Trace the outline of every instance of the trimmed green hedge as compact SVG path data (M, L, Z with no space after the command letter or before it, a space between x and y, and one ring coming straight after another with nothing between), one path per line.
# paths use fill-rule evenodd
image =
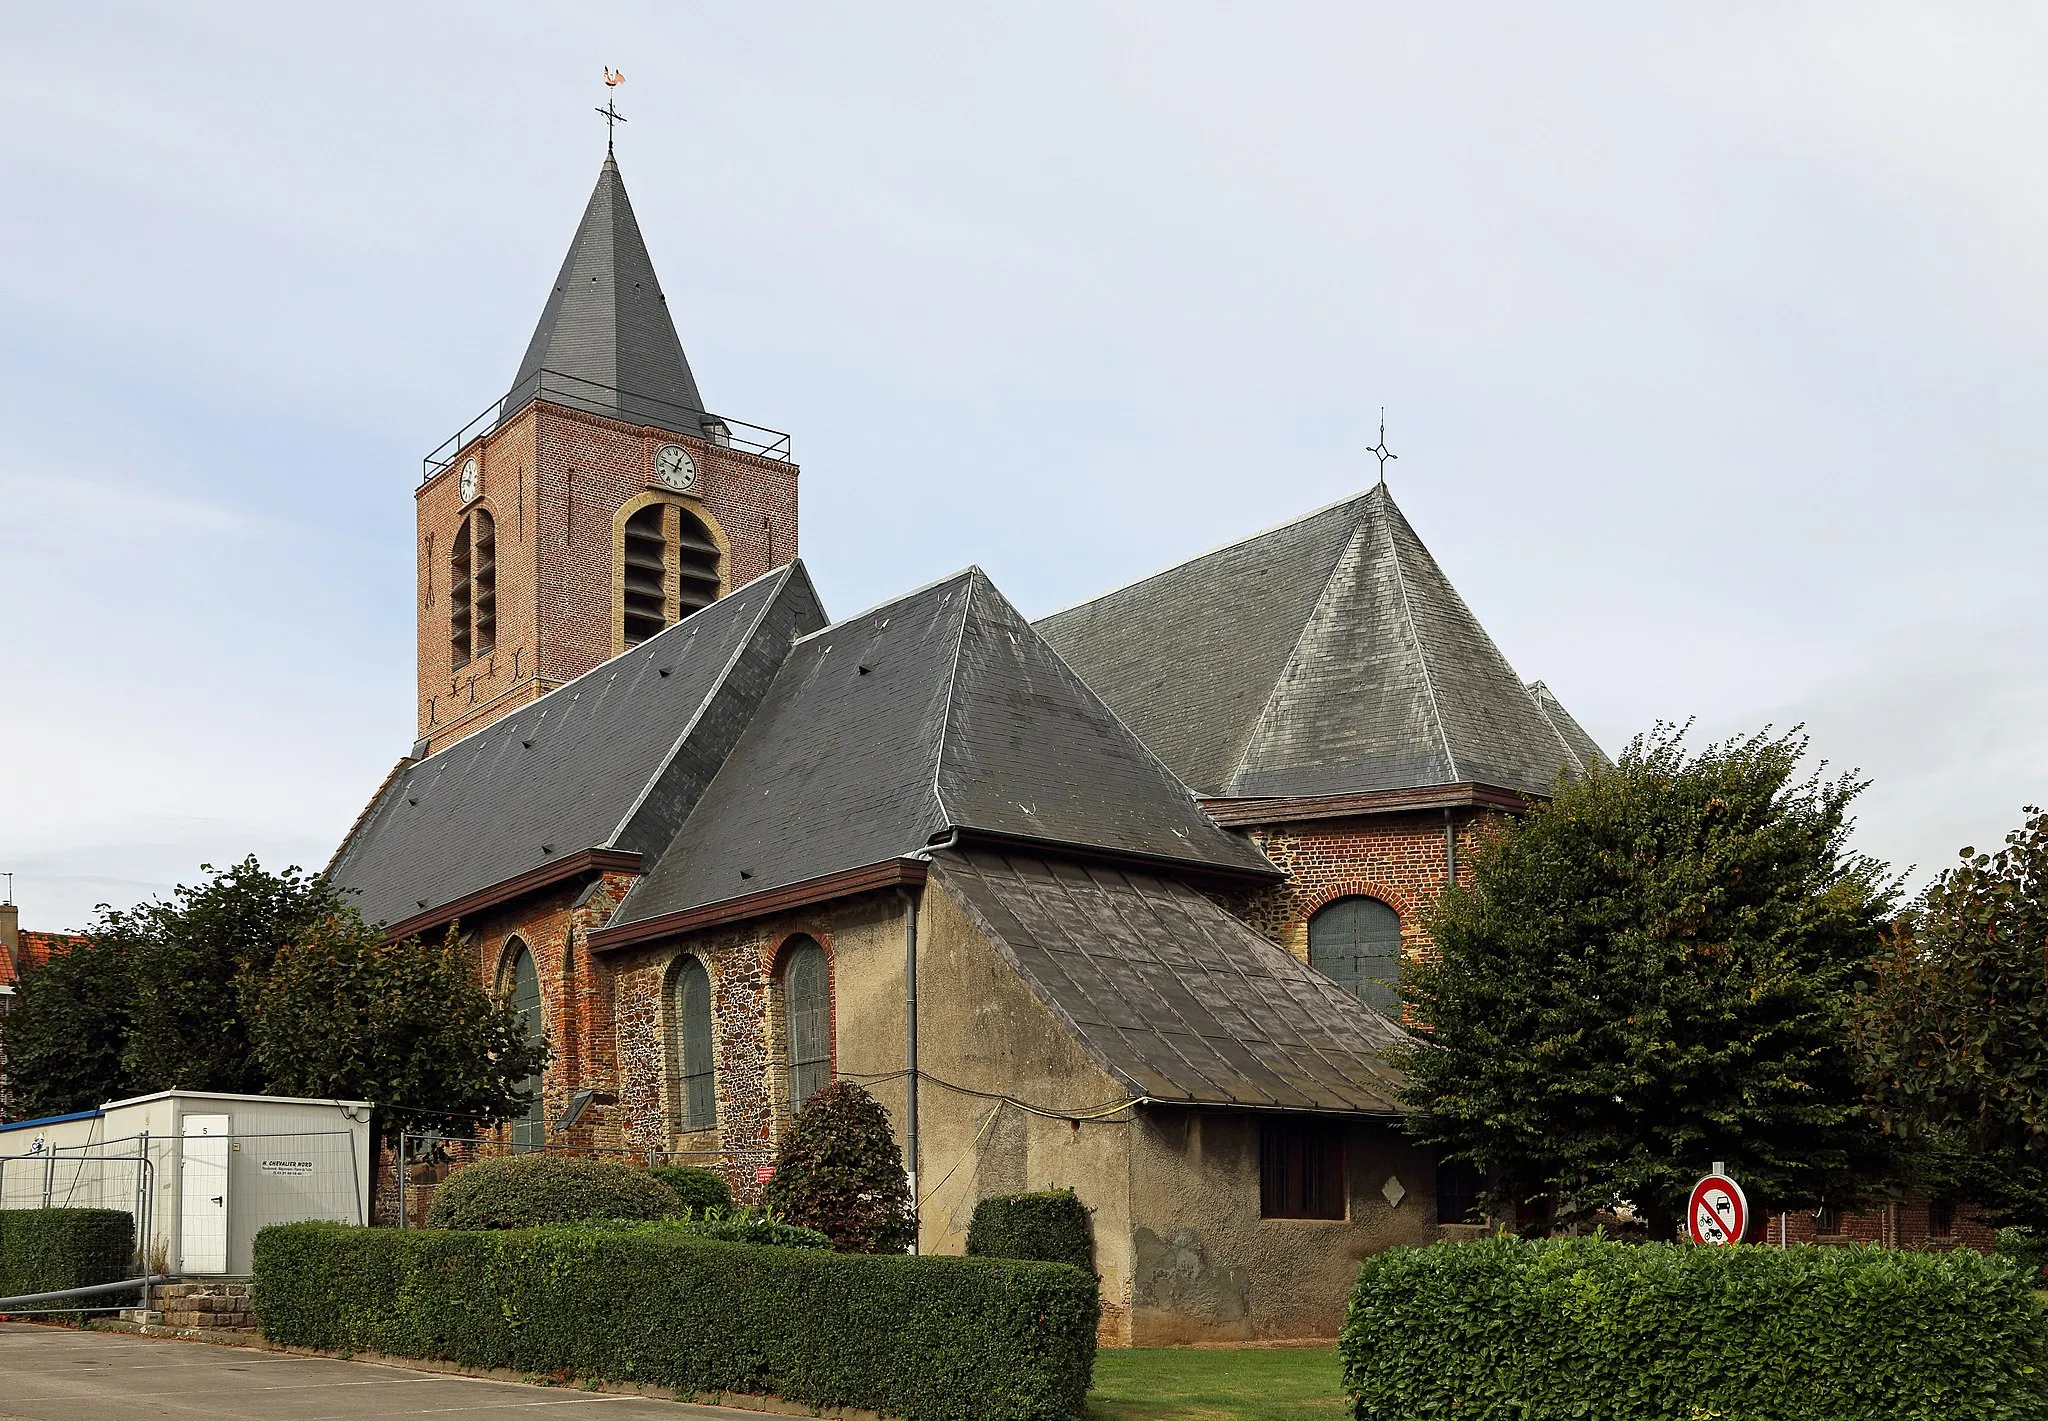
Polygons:
M731 1210L734 1203L730 1188L720 1176L709 1170L687 1165L656 1165L648 1167L647 1172L674 1192L686 1208L698 1210L719 1209Z
M1092 1369L1099 1307L1094 1279L1062 1265L929 1256L859 1255L730 1244L690 1237L671 1225L554 1227L514 1231L401 1231L305 1222L264 1228L255 1243L256 1315L265 1338L281 1344L437 1359L589 1380L639 1381L691 1393L758 1393L815 1405L865 1408L922 1421L1061 1421L1081 1416Z
M0 1209L0 1298L113 1282L135 1276L134 1222L129 1212L93 1208ZM119 1298L94 1300L113 1303Z
M481 1159L455 1172L437 1191L426 1220L429 1228L482 1229L530 1228L551 1224L610 1219L651 1220L682 1213L683 1201L647 1169L620 1163L532 1153Z
M1094 1274L1095 1268L1091 1212L1070 1189L983 1198L976 1206L967 1236L966 1253L971 1256L1065 1262Z
M2048 1327L2024 1277L2006 1261L1966 1252L1927 1254L1870 1248L1631 1246L1598 1239L1496 1239L1392 1251L1366 1260L1353 1292L1340 1346L1357 1421L1403 1421L1426 1417L1511 1417L1518 1421L1870 1421L1993 1421L2048 1415Z

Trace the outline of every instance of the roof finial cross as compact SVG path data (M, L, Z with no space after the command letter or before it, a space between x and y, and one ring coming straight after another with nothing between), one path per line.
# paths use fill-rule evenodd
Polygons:
M1385 410L1382 406L1379 429L1379 439L1377 444L1368 448L1367 452L1378 458L1380 471L1379 486L1384 489L1386 482L1386 463L1399 457L1387 448L1385 442Z
M625 77L622 72L613 72L607 65L604 69L604 82L607 88L607 101L605 106L594 111L606 117L608 129L607 142L607 156L612 157L616 123L627 122L625 117L617 112L611 91L624 82Z

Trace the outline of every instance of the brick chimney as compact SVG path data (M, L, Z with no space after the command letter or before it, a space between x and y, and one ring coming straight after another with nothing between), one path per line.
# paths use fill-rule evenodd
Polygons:
M11 979L18 976L20 961L20 940L18 907L11 900L0 904L0 949L4 949L11 969L7 975Z

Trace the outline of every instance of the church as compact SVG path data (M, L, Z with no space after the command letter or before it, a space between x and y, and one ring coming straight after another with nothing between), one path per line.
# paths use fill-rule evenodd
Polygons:
M799 474L788 437L708 410L610 154L507 395L429 458L416 493L418 734L337 850L328 871L393 938L458 933L484 983L519 1006L553 1048L535 1107L509 1130L518 1144L620 1148L718 1169L742 1199L756 1195L795 1110L833 1078L863 1082L890 1111L916 1186L923 1251L960 1252L976 1201L993 1194L1071 1186L1093 1213L1109 1344L1333 1337L1359 1258L1466 1220L1472 1187L1402 1132L1398 982L1403 961L1428 948L1419 916L1492 817L1519 813L1603 756L1543 684L1522 681L1453 588L1383 485L1032 623L977 566L835 621L799 557Z

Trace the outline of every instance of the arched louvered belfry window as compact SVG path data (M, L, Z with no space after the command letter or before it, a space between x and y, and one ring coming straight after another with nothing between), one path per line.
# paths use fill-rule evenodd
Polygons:
M716 601L722 586L722 551L703 521L677 503L656 502L632 512L621 529L621 638L625 647L637 646L669 625Z
M543 1005L536 967L531 953L521 939L515 938L510 943L500 974L500 993L519 1016L530 1039L542 1039L545 1030ZM520 1082L521 1089L532 1093L533 1098L525 1113L511 1122L511 1144L516 1151L537 1150L545 1144L545 1113L541 1097L542 1077L536 1074Z
M666 625L668 548L663 525L668 505L652 504L631 515L624 528L624 640L627 647L634 646L659 632Z
M458 669L494 650L496 623L495 550L494 521L487 510L479 508L463 520L451 547L450 589L449 598L451 666Z
M677 507L676 537L678 580L677 620L709 605L718 598L721 584L720 551L703 524L686 510Z
M789 1074L789 1101L792 1112L801 1109L811 1096L829 1082L831 1071L830 1012L830 976L828 958L816 941L806 937L797 939L786 955L783 973L786 1066Z
M673 1110L676 1129L688 1132L716 1127L716 1084L714 1058L710 978L704 962L693 956L683 958L674 972L671 985L672 1047L676 1085Z
M1392 1015L1400 1010L1401 928L1399 916L1392 907L1376 898L1361 895L1341 898L1326 905L1309 920L1309 964L1369 1005Z

